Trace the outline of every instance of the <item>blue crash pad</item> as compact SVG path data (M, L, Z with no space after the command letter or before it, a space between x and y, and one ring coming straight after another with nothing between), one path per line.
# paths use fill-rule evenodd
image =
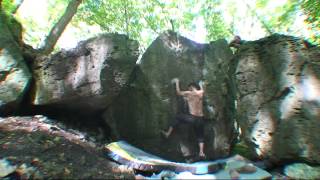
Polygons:
M235 170L243 169L242 167L250 165L250 169L254 169L254 172L239 172L239 178L250 179L266 179L272 177L269 173L261 169L250 164L248 160L239 155L236 155L229 158L212 161L207 161L191 163L182 163L169 161L157 156L150 154L139 149L131 145L124 141L117 141L119 142L114 142L107 145L105 147L108 157L121 164L124 164L135 169L143 171L152 171L156 172L165 171L172 171L178 173L184 172L188 172L197 175L211 174L218 178L223 178L227 179L231 178L230 171Z

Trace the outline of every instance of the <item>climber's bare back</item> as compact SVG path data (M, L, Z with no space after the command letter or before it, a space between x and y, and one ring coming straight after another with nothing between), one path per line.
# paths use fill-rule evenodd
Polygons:
M203 97L204 91L202 86L202 82L199 86L199 88L197 88L197 85L192 83L188 85L189 90L187 91L181 91L180 89L179 80L178 78L174 78L171 82L175 82L177 94L184 97L187 100L190 114L195 116L202 117L203 115L203 106L202 101L203 103Z
M183 95L186 99L188 103L189 110L191 115L202 117L203 115L203 91L199 91L196 90L192 91L185 91L184 95Z

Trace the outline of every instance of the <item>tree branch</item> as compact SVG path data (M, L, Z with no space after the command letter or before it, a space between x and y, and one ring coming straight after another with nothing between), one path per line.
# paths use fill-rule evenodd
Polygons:
M171 28L173 32L175 32L174 23L174 22L171 18L170 20Z
M16 13L24 1L25 0L21 0L16 4L15 8L12 12L12 14L16 14Z
M66 27L69 23L74 15L76 14L78 7L82 2L82 0L71 0L66 9L64 13L57 23L54 25L49 34L45 40L45 42L41 48L40 47L40 51L44 54L48 54L52 52L59 38L62 34Z

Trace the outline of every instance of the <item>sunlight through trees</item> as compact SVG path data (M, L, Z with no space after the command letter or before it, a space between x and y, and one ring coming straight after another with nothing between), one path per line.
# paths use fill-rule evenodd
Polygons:
M316 0L285 0L281 1L275 0L204 0L138 0L86 0L80 5L77 13L58 42L57 48L69 48L74 47L77 42L95 35L98 33L109 32L125 34L131 38L140 41L142 51L157 37L159 33L169 29L198 42L207 42L223 38L230 40L234 35L239 35L247 40L255 40L264 37L273 33L277 33L303 37L314 43L320 43L320 25L319 15L320 3ZM29 44L36 48L43 46L45 37L48 36L50 30L59 20L71 0L49 0L40 2L33 0L3 0L3 9L8 13L14 14L22 24L24 28L24 40Z

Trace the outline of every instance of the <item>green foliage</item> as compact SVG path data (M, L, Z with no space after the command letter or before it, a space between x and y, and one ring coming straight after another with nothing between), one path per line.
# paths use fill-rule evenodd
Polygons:
M210 0L195 1L197 0L174 0L170 1L160 0L142 0L138 1L132 0L87 0L82 7L80 7L77 21L84 21L92 25L98 25L106 32L115 32L127 34L129 37L137 40L145 47L161 32L170 29L179 32L194 31L196 25L195 20L203 15L209 32L208 39L213 40L226 36L229 33L224 23L220 13L213 10L211 11L205 11L209 7L206 5L211 5ZM198 9L194 11L194 5L201 4Z
M99 25L104 32L114 32L126 34L130 37L137 39L140 34L145 23L141 22L143 18L143 11L139 8L140 4L137 2L130 0L117 1L115 0L87 0L79 9L78 17L77 15L76 20L78 22L84 21L90 25ZM158 25L151 22L147 22L150 23L150 27L154 28ZM145 16L147 20L153 16ZM150 7L146 6L150 12L151 5Z
M272 29L272 32L287 34L296 36L300 36L302 35L307 39L314 43L320 43L320 19L319 21L320 13L320 0L288 0L284 3L274 7L274 1L266 0L256 0L256 4L253 9L259 13L259 15L263 17L264 22L266 26ZM302 15L306 15L306 22L310 24L309 29L304 26L294 25L296 19L301 18ZM310 32L312 36L306 36L306 31Z
M320 26L320 1L316 0L303 0L302 5L302 7L308 17L307 20L310 23L319 28Z
M39 14L43 20L43 23L39 24L36 18L35 17L27 16L17 16L19 21L22 23L24 30L23 38L26 43L33 46L35 48L39 48L43 42L44 39L48 34L53 25L57 22L62 15L70 0L46 0L47 2L46 12L47 12L45 15Z
M78 29L72 36L80 39L95 35L91 30L92 27L99 27L102 32L109 32L126 34L131 38L139 41L143 49L147 47L161 32L170 29L182 34L186 34L195 33L198 27L199 19L204 21L203 25L206 31L206 41L212 41L221 38L231 39L234 34L238 34L245 37L249 37L258 30L254 29L260 26L264 31L259 30L262 37L267 35L267 31L278 33L288 34L296 36L302 35L314 42L320 42L320 22L319 18L320 8L320 0L287 0L280 3L276 0L255 0L249 2L245 0L147 0L84 0L80 6L76 15L71 22L70 27ZM46 14L39 14L45 23L37 21L37 17L19 15L18 12L16 16L23 25L24 29L24 42L38 48L52 27L62 15L70 0L46 0ZM13 12L21 1L17 0L3 0L3 9L8 13ZM295 25L295 20L303 14L307 16L306 22L310 24L307 32L311 31L311 37L307 36L305 27Z
M311 38L312 41L316 43L320 44L320 1L318 0L303 0L302 3L302 8L305 13L307 16L306 22L308 22L309 23L312 30L313 30L313 34Z
M275 32L281 33L285 33L287 32L295 35L299 34L303 34L306 29L305 27L296 27L292 25L297 18L301 17L302 14L307 15L305 20L309 25L308 29L312 36L306 36L307 39L314 43L320 43L320 1L316 0L289 0L282 6L277 7L273 11L267 8L267 0L257 0L262 2L260 8L264 8L270 11L265 14L270 17L268 22L270 26L274 28Z
M3 0L2 5L3 10L7 13L11 13L16 7L16 5L13 0Z
M2 7L7 14L15 14L18 9L23 2L25 0L3 0L2 5L1 3Z
M286 24L292 23L292 19L293 20L295 15L298 10L299 6L299 2L295 0L288 0L286 4L282 7L277 9L277 11L283 12L282 13L279 18L278 16L279 23Z
M114 32L126 34L131 38L139 40L145 47L155 37L161 32L168 29L172 29L172 25L177 32L183 29L190 29L192 22L195 16L193 13L190 13L191 6L190 2L185 2L182 0L171 1L149 0L142 0L138 1L132 0L87 0L79 10L79 15L77 18L78 21L84 21L92 25L98 25L106 32Z
M232 149L231 154L236 155L238 154L249 159L254 159L252 151L244 141L239 141L241 142L236 143Z
M205 27L208 31L207 40L215 40L232 36L232 31L231 31L229 26L224 22L223 17L221 12L216 10L217 8L215 7L219 6L220 1L216 0L212 1L213 0L206 0L202 5L201 12L200 12L203 17L204 17L205 23Z

